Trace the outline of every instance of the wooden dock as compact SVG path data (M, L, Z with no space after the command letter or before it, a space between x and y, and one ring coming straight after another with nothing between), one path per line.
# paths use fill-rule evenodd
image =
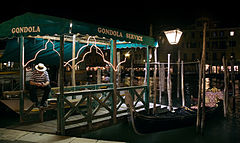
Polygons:
M64 95L60 98L59 88L53 90L52 89L53 93L51 93L56 100L55 105L51 105L46 108L40 108L35 109L31 101L27 99L26 95L24 99L22 105L23 109L22 114L20 114L20 120L22 123L17 126L13 126L8 128L30 131L46 133L55 133L63 135L69 131L77 129L80 130L78 133L83 133L99 129L105 127L113 125L119 122L127 120L127 112L128 108L125 102L125 97L127 96L132 98L133 106L137 111L144 110L149 110L149 104L146 100L148 96L148 90L146 85L138 86L125 87L121 87L114 89L113 84L109 84L83 85L79 86L69 87L64 87ZM0 101L4 102L2 103L16 101L19 103L14 104L13 110L18 113L21 106L19 97L12 99L7 98ZM58 119L47 121L44 118L44 114L50 112L48 111L53 110L56 118ZM38 114L41 116L37 116L40 120L32 124L24 122L26 118L27 119L34 115ZM117 94L114 94L114 90L116 90ZM21 92L16 94L19 95Z
M62 136L51 134L43 133L39 133L27 131L22 131L10 129L2 128L0 128L0 142L11 142L32 143L49 143L47 142L56 143L54 142L61 143L74 143L72 142L79 143L120 143L122 142L114 141L109 141L93 139L82 138L66 136Z
M24 131L28 131L33 132L43 133L56 134L57 132L57 119L53 119L55 120L43 121L45 122L29 123L23 123L16 125L7 127L7 128L12 129ZM79 124L71 125L66 127L66 135L75 133L80 134L81 134L92 131L102 128L107 127L114 124L112 122L111 116L107 117L106 117L99 119L97 119L92 122L92 127L90 130L87 124L87 122L77 123ZM118 114L117 119L117 123L123 122L127 121L127 113L125 112L121 114ZM70 120L75 120L81 118L82 115L73 115L75 116L71 116ZM107 112L104 110L100 109L98 114L104 114ZM125 110L127 108L126 105L122 105L120 108L122 109L120 110ZM135 106L137 107L141 107L142 105L143 104L139 103ZM150 109L153 108L153 103L150 103ZM140 111L144 109L143 108L141 108L136 111ZM166 107L162 105L162 108ZM156 106L161 106L159 105L158 105Z

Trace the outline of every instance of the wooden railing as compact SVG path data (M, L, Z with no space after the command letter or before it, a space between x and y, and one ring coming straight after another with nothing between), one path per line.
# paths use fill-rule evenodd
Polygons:
M58 107L59 112L64 112L63 119L57 119L59 120L63 120L64 124L64 127L58 127L58 129L62 128L67 129L74 128L82 126L87 126L88 129L93 129L93 124L101 121L110 120L114 120L113 113L115 109L117 112L116 116L118 117L126 115L127 109L125 102L125 97L128 93L134 99L134 105L136 109L143 108L148 109L147 105L144 100L144 96L147 91L147 86L141 86L123 87L117 88L117 103L114 108L113 97L114 90L111 84L105 85L105 89L101 88L104 84L98 85L88 85L83 88L78 87L79 90L70 91L66 91L64 88L64 101L65 105L69 105L71 109L64 111L64 108L60 109ZM72 102L66 97L70 97L74 95L77 99L77 102ZM57 97L61 93L56 93ZM86 106L82 107L84 102ZM86 89L84 90L80 90L81 89Z

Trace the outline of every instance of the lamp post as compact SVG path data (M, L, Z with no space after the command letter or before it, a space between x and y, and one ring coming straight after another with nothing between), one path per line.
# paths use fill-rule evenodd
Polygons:
M165 34L168 40L168 41L171 45L175 45L178 44L179 41L183 32L178 29L176 29L174 30L164 31ZM180 75L180 48L178 48L178 67L177 82L177 98L179 98L180 80L180 77L179 79ZM171 101L171 97L170 84L170 75L168 75L168 83L166 84L170 85L166 87L168 87L168 100Z

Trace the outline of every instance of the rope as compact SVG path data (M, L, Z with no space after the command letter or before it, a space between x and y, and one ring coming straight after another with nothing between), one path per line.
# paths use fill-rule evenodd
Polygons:
M135 126L134 117L133 110L135 113L135 110L132 103L133 103L133 101L130 95L126 95L125 98L125 102L128 108L127 109L128 113L130 113L130 118L129 122L130 122L134 131L137 135L144 135L139 132L137 130Z
M130 111L130 118L129 122L130 122L134 131L137 135L145 135L137 131L136 127L135 126L134 117L132 108L128 105L127 104L128 110L129 113Z

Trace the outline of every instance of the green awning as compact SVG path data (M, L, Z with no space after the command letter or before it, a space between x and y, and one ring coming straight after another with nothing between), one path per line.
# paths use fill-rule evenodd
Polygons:
M16 17L0 24L0 39L19 37L22 35L25 36L44 36L48 35L50 36L54 36L55 34L60 35L64 34L68 35L70 33L75 34L79 33L84 35L87 34L91 36L95 36L96 35L100 37L112 38L112 39L116 40L127 41L133 43L137 43L152 46L154 46L154 39L151 37L142 35L113 28L102 26L84 23L85 22L73 21L67 19L56 17L39 14L31 13L26 13L24 14Z
M69 32L69 20L62 18L55 17L38 14L30 13L25 13L25 14L18 16L14 17L14 18L0 24L0 39L7 38L9 38L20 37L21 35L26 36L36 36L38 35L43 36L48 35L52 36L56 34L60 35Z
M45 64L48 65L59 65L59 57L58 53L60 52L60 42L58 41L52 41L53 43L48 42L47 47L47 49L40 52L37 56L36 60L34 60L31 64L35 63L35 64L40 62ZM36 53L40 50L45 48L45 44L47 43L47 40L36 38L35 39L31 38L27 38L24 40L25 54L25 63L34 58ZM20 53L19 44L18 40L15 38L7 41L6 47L4 52L3 57L0 58L0 62L6 62L10 61L15 62L19 62L19 57ZM72 42L65 42L64 47L64 61L69 61L72 57ZM76 42L76 49L75 53L83 46L86 44L81 44L78 42ZM85 48L80 51L80 54L84 52ZM54 48L57 52L56 53L53 49L53 45L54 43Z

